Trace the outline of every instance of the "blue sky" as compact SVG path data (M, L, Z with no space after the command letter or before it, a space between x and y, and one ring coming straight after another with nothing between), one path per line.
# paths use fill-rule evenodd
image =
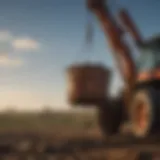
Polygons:
M105 38L101 29L94 16L93 19L95 34L94 41L91 49L83 52L85 36L85 28L87 20L87 14L84 0L13 0L0 0L0 62L0 71L1 75L0 84L0 95L1 99L0 103L0 107L15 106L20 109L37 109L45 105L51 105L56 108L57 107L64 108L68 106L66 102L66 92L65 67L78 61L85 61L90 60L96 62L101 62L108 66L113 67L114 71L114 78L112 91L114 92L121 84L119 75L116 72L112 59L108 45L106 43ZM114 13L119 6L126 7L134 18L144 37L147 38L152 35L159 32L160 24L159 18L160 12L160 1L156 0L121 0L117 0L119 4L111 8ZM113 0L108 2L113 5Z

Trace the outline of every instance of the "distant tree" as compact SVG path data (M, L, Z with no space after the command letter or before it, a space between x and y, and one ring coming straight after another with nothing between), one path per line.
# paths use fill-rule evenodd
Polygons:
M43 115L47 116L52 114L53 112L52 108L51 107L51 106L46 105L42 107L41 115L42 115L45 116Z
M11 114L13 114L17 112L16 109L16 107L12 106L6 106L6 110L5 108L4 113Z

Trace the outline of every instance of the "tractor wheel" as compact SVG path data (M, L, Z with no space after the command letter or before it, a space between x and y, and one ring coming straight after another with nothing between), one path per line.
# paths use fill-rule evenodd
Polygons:
M115 102L115 101L109 104L99 106L98 111L98 121L100 128L102 132L105 136L109 135L113 135L116 134L119 130L120 125L123 119L123 106L121 102L122 101L117 101Z
M147 89L140 89L134 93L130 109L130 113L131 127L133 136L140 137L145 137L150 134L155 132L157 129L157 120L158 116L157 115L159 111L158 110L157 94L156 90L155 90L151 88Z

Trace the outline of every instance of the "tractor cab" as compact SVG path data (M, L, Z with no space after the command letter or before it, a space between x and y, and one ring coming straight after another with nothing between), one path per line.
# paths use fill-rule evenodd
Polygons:
M137 80L136 78L137 83L142 85L143 84L159 84L156 82L160 82L160 36L157 36L145 42L144 44L140 45L139 44L139 48L141 52L141 53L136 62L137 72Z

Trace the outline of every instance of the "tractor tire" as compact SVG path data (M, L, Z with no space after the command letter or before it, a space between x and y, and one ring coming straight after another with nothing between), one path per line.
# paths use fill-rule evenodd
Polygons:
M98 120L99 126L101 130L103 135L108 136L110 136L116 134L119 130L120 125L123 120L124 116L123 115L123 106L121 101L113 101L112 103L104 105L99 106L98 111Z
M158 99L158 93L155 89L151 88L147 88L143 89L139 89L134 93L133 98L131 103L129 115L131 124L132 135L138 138L143 138L150 135L151 134L153 134L157 132L159 121L158 116L159 118Z

